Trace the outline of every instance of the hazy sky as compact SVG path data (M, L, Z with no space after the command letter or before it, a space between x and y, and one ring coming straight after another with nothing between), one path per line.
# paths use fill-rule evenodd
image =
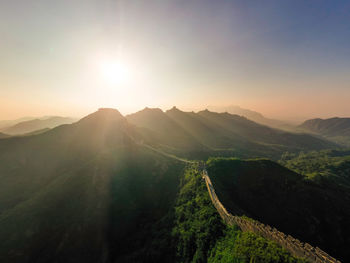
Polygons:
M285 1L237 0L126 0L122 1L92 0L0 0L0 120L32 115L62 115L79 116L90 113L100 107L114 107L125 113L148 106L166 108L175 105L186 109L204 107L208 105L237 105L261 112L266 116L279 118L310 117L350 116L350 1L296 0ZM123 75L117 81L110 75L115 73Z

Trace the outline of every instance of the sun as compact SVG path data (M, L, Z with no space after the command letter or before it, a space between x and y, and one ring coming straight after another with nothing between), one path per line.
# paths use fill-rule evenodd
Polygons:
M119 61L103 61L100 65L100 73L104 81L111 85L119 85L124 84L129 80L130 76L130 72L127 66Z

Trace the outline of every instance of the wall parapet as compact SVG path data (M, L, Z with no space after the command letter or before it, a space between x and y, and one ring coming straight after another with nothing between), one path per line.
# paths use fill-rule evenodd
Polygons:
M254 220L250 220L244 217L240 216L236 216L229 213L219 200L216 194L209 176L206 169L203 167L203 178L205 181L209 194L213 204L222 218L226 224L231 225L237 225L243 232L249 231L260 235L267 239L274 241L293 255L300 258L304 258L310 262L321 263L341 263L341 262L332 257L318 247L314 247L307 243L304 243L294 238L279 231L275 228L264 224Z

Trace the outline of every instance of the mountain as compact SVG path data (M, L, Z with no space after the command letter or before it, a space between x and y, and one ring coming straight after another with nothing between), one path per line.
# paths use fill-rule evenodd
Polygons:
M276 129L271 128L260 124L258 124L243 117L226 113L217 113L206 110L198 113L200 115L211 121L216 125L223 129L226 129L232 132L250 140L261 143L261 144L280 145L290 148L307 149L320 149L330 147L333 145L326 141L306 134L302 134L292 133Z
M161 256L166 261L167 237L162 238L155 235L167 227L168 222L165 218L171 209L177 193L180 177L184 164L176 159L170 159L136 143L134 137L138 141L137 128L129 124L118 111L111 109L102 109L73 124L60 126L45 133L33 136L17 137L0 140L0 181L0 243L0 262L121 262L140 261L140 254L145 262L160 262L158 253L162 252ZM159 239L164 241L155 249L143 250Z
M264 117L261 113L247 109L242 108L239 106L235 105L231 105L226 107L222 106L207 106L208 110L211 110L217 112L227 112L233 114L240 115L252 120L259 119L264 119Z
M243 136L226 129L224 129L215 123L206 118L199 113L189 112L183 112L175 107L165 113L187 131L203 145L209 149L208 155L236 155L243 156L265 154L271 156L279 151L255 142L243 137Z
M337 118L323 119L314 119L308 120L303 123L298 127L304 128L310 131L318 133L323 135L330 136L350 136L350 118L339 118L335 117Z
M242 108L239 106L233 105L225 107L211 106L206 107L210 110L216 112L229 112L227 113L243 116L255 122L272 127L282 129L293 130L294 128L292 125L286 122L280 120L272 119L264 117L261 113L247 109Z
M343 262L348 262L350 258L348 247L350 240L350 230L348 222L350 215L350 199L349 188L340 186L325 178L321 181L306 177L292 171L274 162L267 160L212 159L208 163L208 171L219 199L231 213L245 215L276 228L281 231L303 241L319 247Z
M334 117L336 118L322 119L315 119L307 120L298 127L303 130L321 135L338 142L343 143L349 146L350 144L350 118L340 118Z
M196 138L194 137L183 128L165 114L161 109L155 108L145 108L145 109L133 114L127 115L126 119L131 123L145 129L144 133L145 137L147 132L146 130L151 131L153 135L152 141L157 141L161 145L165 146L171 150L181 149L184 151L192 151L204 148Z
M184 154L193 158L203 158L211 156L239 156L243 157L254 156L262 156L279 159L280 155L286 151L316 150L337 147L334 143L306 134L297 134L274 129L254 122L249 120L244 117L227 113L219 113L211 112L207 110L196 113L192 112L183 112L175 107L163 113L160 109L148 109L126 116L129 122L139 127L142 127L157 134L159 140L158 147L173 151L177 154ZM174 143L175 139L179 142Z
M216 125L214 125L205 118L204 118L199 114L192 112L183 112L175 107L170 110L166 111L166 114L180 126L187 130L193 137L198 139L201 143L213 149L218 148L232 147L235 145L241 145L249 143L246 139L236 134L232 135L232 133L224 130L220 127Z
M50 117L42 119L36 119L20 122L12 126L6 128L2 130L4 132L11 135L16 135L28 133L48 128L53 128L63 124L68 124L72 123L76 120L75 119L66 117L62 117L54 116L55 117Z

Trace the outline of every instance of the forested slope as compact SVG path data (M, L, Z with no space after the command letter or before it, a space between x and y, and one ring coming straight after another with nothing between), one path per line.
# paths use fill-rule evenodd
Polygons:
M349 237L350 229L348 223L350 216L350 198L348 190L342 187L330 184L322 184L287 169L271 161L263 160L217 159L211 159L208 164L208 171L218 196L220 200L228 210L234 214L244 214L263 223L267 224L302 241L319 247L337 259L346 261L349 257L347 245L350 241Z

